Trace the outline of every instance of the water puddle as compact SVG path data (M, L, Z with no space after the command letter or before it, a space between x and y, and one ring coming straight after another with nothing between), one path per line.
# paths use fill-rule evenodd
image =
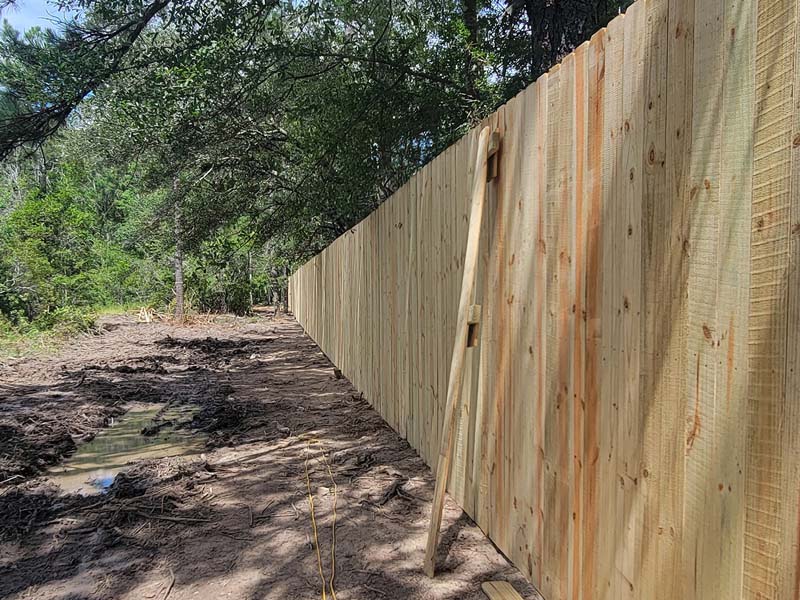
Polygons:
M66 492L88 494L107 491L116 476L133 460L195 455L203 453L205 437L191 432L188 428L176 429L176 425L189 420L199 408L195 406L175 406L164 409L164 405L150 404L146 405L134 405L109 427L99 432L93 440L79 447L74 455L48 471L48 476ZM155 431L154 435L143 435L142 431L147 428ZM166 421L172 422L159 428Z

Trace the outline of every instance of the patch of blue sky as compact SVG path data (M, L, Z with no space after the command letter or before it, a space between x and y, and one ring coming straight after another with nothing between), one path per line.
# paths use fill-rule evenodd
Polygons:
M60 10L57 4L46 0L18 0L14 4L5 8L0 11L0 18L8 23L16 30L23 32L33 27L37 26L43 29L61 30L63 22L76 14L69 11Z

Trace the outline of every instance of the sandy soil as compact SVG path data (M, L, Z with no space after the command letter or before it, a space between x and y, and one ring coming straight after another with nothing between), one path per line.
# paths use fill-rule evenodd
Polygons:
M252 319L217 318L214 322L185 326L137 323L129 317L106 320L99 335L79 339L54 356L24 359L0 367L0 577L0 598L76 599L322 598L322 570L329 599L483 599L479 584L490 579L510 580L526 599L540 598L466 515L447 498L436 580L429 580L421 570L433 485L432 475L413 449L384 423L345 379L338 379L330 362L289 316L264 314ZM190 426L208 435L208 449L202 456L139 461L116 479L108 494L91 496L65 495L40 473L74 451L76 445L92 437L130 402L191 403L200 407Z

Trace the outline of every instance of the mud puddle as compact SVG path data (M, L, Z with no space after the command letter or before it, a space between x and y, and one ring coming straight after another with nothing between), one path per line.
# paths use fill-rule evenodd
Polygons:
M197 455L204 451L206 436L192 431L185 426L198 411L198 406L170 406L155 404L142 405L132 405L126 413L113 421L109 427L103 430L91 441L78 447L75 454L47 472L48 478L61 487L64 492L86 494L103 493L110 487L116 476L135 460Z

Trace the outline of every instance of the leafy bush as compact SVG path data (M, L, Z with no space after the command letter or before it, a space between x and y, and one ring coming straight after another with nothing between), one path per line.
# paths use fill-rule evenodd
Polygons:
M0 313L0 338L11 336L15 331L14 325L11 322L6 316Z
M76 307L60 307L50 312L44 313L38 316L32 324L35 328L41 331L49 330L58 335L66 336L88 331L94 327L95 321L95 314L88 310Z
M133 202L131 189L118 189L131 184L120 177L103 177L103 173L86 169L77 161L61 163L50 175L46 190L38 183L19 182L20 191L16 200L0 195L0 314L3 320L0 335L6 330L22 334L53 329L66 334L91 328L93 310L104 306L137 303L150 305L164 303L170 297L169 266L157 258L164 255L164 249L136 243L148 232L146 224L138 224L150 197L140 193Z

